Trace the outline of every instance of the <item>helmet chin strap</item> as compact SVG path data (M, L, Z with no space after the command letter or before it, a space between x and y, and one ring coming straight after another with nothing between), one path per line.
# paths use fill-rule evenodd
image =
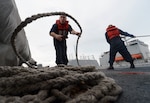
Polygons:
M31 22L43 17L52 16L59 15L63 15L67 16L73 20L78 26L80 29L80 33L82 33L82 29L80 25L77 21L76 19L75 19L70 15L64 12L52 12L48 13L45 13L34 15L25 19L25 20L20 23L20 25L18 25L16 29L14 31L11 38L11 44L13 49L15 53L18 57L20 60L23 60L21 61L27 65L32 68L37 68L31 64L29 63L31 62L29 62L22 57L18 52L16 48L15 41L15 39L19 32L26 26L27 26L27 24L31 23ZM76 58L78 66L79 66L78 55L78 43L80 36L77 38L76 47Z

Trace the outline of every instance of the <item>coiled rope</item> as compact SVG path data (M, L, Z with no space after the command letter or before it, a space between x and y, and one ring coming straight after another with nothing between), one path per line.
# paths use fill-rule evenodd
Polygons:
M36 68L32 66L34 65L32 65L21 56L18 52L15 45L15 39L18 33L26 26L28 26L26 25L40 18L45 17L59 15L65 15L70 18L77 24L80 29L80 33L82 34L82 29L80 25L75 18L74 18L70 15L64 12L52 12L48 13L45 13L34 15L25 19L25 20L20 23L20 25L18 25L16 29L14 31L11 38L11 44L13 49L15 53L21 61L27 65L32 68ZM78 36L76 44L76 58L78 66L79 66L78 55L78 44L80 36Z
M0 103L114 103L122 92L122 88L116 83L114 79L107 77L106 76L103 72L99 71L96 70L95 67L90 66L88 67L78 67L80 66L72 68L73 67L60 68L62 67L54 67L50 68L46 67L37 69L34 69L22 67L0 67L0 99ZM87 69L91 71L83 71L83 69Z

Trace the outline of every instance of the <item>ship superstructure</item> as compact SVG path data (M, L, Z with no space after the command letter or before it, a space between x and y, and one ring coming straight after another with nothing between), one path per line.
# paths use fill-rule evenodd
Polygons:
M126 43L126 46L128 50L132 56L132 57L134 60L135 65L150 64L150 52L148 46L148 45L141 41L137 39L130 41ZM120 67L129 66L129 63L125 61L123 57L118 53L117 52L114 64L114 67ZM103 56L102 54L101 56L99 60L100 60L100 66L103 67L108 67L109 65L108 60L109 62L109 51L105 52L104 52Z

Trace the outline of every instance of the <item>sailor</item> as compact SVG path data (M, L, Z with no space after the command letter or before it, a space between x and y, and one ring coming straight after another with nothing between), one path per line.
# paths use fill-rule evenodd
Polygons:
M115 69L114 68L113 65L115 58L117 52L118 52L122 55L125 60L126 61L130 63L130 68L135 68L135 66L133 62L133 57L132 59L131 55L127 49L123 41L120 36L120 34L126 36L128 36L134 38L135 36L126 32L123 31L117 28L116 26L112 25L108 25L107 29L106 30L105 36L107 41L110 45L109 61L110 66L106 69L111 70Z
M74 35L80 36L81 33L76 31L72 29L71 25L69 24L68 23L66 15L60 15L59 20L56 20L56 22L52 27L49 34L54 38L54 45L56 52L56 62L57 66L63 66L67 65L68 61L67 54L67 49L66 40L68 37L68 32L72 33L70 34L76 34Z

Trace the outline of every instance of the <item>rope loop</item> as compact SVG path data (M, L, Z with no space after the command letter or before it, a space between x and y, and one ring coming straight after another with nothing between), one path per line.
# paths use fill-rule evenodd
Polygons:
M82 29L80 25L75 18L74 18L70 15L64 12L52 12L48 13L44 13L35 15L32 15L32 16L25 19L25 21L22 21L17 27L14 31L11 38L11 44L14 51L17 56L21 61L27 65L32 68L36 68L32 66L34 65L31 64L20 55L17 50L15 44L15 39L18 33L26 26L30 23L40 18L50 16L61 15L65 15L70 18L76 23L80 30L80 33L82 33ZM79 37L78 37L76 45L76 59L79 66L78 57L78 52L77 54L78 50L77 52L78 45Z

